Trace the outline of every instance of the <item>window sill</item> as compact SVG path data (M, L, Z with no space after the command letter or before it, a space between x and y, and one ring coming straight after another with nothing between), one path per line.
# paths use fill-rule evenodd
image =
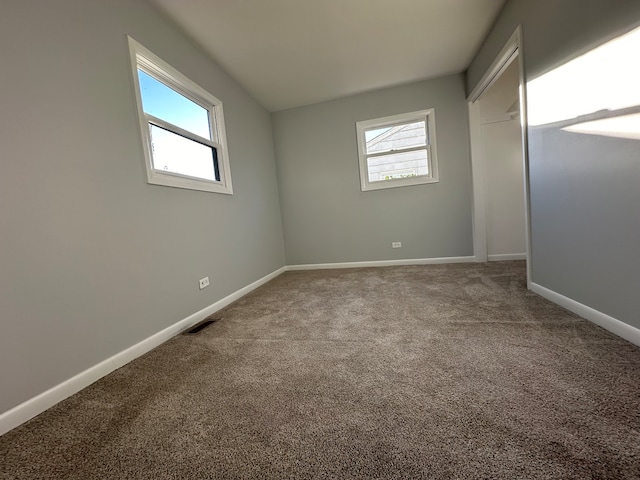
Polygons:
M365 191L380 190L401 187L436 183L440 182L438 178L428 177L416 177L418 178L404 179L395 179L377 182L371 182L373 183L365 182L362 186L361 191Z
M157 171L148 172L148 183L150 184L170 187L217 193L232 195L233 194L233 190L231 186L226 186L221 182L208 181L172 174L167 174Z

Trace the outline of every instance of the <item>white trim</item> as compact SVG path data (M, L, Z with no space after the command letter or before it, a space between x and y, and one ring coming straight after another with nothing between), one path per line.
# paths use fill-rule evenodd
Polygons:
M518 43L519 93L519 112L522 140L522 156L524 164L524 176L525 214L525 241L526 263L526 276L527 286L529 289L532 282L531 233L531 212L530 189L530 171L528 149L528 126L526 76L524 60L524 41L522 31L522 27L518 26L516 31Z
M482 151L482 140L480 128L481 118L479 106L476 102L482 95L499 77L513 61L518 61L519 83L519 95L522 148L522 154L524 166L525 226L525 253L527 285L531 285L531 239L528 140L526 101L526 87L523 54L523 42L522 27L518 26L471 93L467 98L469 111L469 115L473 192L473 228L474 254L478 261L487 261L486 202L486 189L484 175L484 161Z
M477 261L474 256L465 256L463 257L450 257L432 258L410 259L389 260L375 261L349 262L333 263L309 264L289 265L286 267L287 271L315 270L324 269L337 269L354 268L377 267L393 266L414 265L448 264L453 263L469 263Z
M515 254L498 254L488 255L487 258L488 261L503 261L522 260L526 260L526 253L517 253Z
M207 139L182 128L165 121L160 118L148 113L144 113L147 123L154 125L163 129L179 135L193 141L210 147L216 149L222 148L222 145L214 141Z
M529 286L532 291L537 294L596 324L614 334L636 345L640 346L640 329L637 328L569 298L538 284L532 282Z
M162 344L174 336L225 307L286 271L288 267L281 268L240 289L224 298L126 349L36 396L5 412L0 415L0 436L48 409L103 377Z
M516 57L520 45L521 33L521 28L519 25L505 44L500 52L467 98L467 102L475 103L481 97L483 93L493 85Z
M435 109L431 108L424 110L356 122L356 130L361 189L362 192L415 185L434 183L439 183L437 152ZM428 174L412 177L370 182L368 168L368 159L372 157L380 157L394 154L398 154L425 149L427 156L427 166ZM425 124L426 136L426 144L422 146L398 149L384 152L367 153L365 132L374 128L395 127L422 120Z
M468 103L469 117L470 143L473 205L472 225L473 231L473 236L474 254L478 262L487 262L487 251L486 208L486 185L484 175L485 170L484 161L481 122L480 103Z
M151 184L232 195L233 191L223 108L222 102L128 35L128 40L133 87L147 178L147 183ZM144 112L138 74L138 68L173 90L199 105L209 112L209 118L211 139L206 144L217 151L217 165L220 176L219 181L191 177L184 175L168 174L153 167L153 151L149 131L149 124L156 124L162 128L200 143L204 139L173 124L154 117ZM163 124L157 124L158 119Z

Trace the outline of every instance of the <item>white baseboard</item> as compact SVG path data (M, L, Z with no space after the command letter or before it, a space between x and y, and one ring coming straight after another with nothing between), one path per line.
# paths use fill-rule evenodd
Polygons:
M598 325L607 330L636 345L640 346L640 329L634 327L630 325L558 293L532 282L530 286L531 291Z
M503 261L522 260L526 260L526 253L518 253L514 254L495 254L487 256L488 261Z
M293 265L286 266L287 271L313 270L324 269L336 269L353 268L376 267L414 265L447 264L448 263L469 263L477 261L474 256L467 256L465 257L450 257L434 258L412 259L387 260L377 261L350 262L336 263L309 264Z
M4 434L119 368L156 347L200 321L225 307L286 271L353 268L410 265L419 265L476 262L475 256L453 257L334 263L297 265L290 265L279 269L237 291L142 341L111 357L4 413L0 414L0 435ZM532 282L530 286L532 291L625 339L640 347L640 330L623 322Z
M174 336L225 307L260 286L271 280L286 271L286 267L282 267L260 279L159 332L86 370L0 415L0 436L48 409L115 370L121 367L165 342Z

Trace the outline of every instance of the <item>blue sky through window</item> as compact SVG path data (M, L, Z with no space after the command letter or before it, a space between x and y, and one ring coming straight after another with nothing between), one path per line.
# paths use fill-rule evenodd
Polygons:
M159 118L202 137L211 140L209 113L206 109L195 103L139 69L138 74L144 112Z

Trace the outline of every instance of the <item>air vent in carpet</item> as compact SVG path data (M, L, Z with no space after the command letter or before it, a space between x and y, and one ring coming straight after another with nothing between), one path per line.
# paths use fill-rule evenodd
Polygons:
M183 333L185 334L195 334L219 320L218 318L208 318L198 323L188 330Z

